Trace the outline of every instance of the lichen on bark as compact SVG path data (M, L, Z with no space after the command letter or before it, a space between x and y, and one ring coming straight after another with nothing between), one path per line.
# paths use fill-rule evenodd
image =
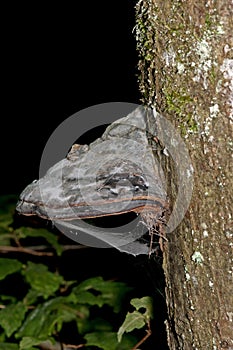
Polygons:
M233 260L232 249L233 226L232 217L233 179L232 174L233 130L233 4L229 1L195 1L139 0L136 7L136 34L139 57L139 76L138 81L143 103L154 107L178 128L186 143L193 164L195 184L191 203L184 219L177 229L168 237L169 241L164 256L164 268L166 279L166 290L168 311L167 330L170 349L214 349L233 349L233 330L232 264ZM175 198L174 187L170 187L170 197ZM170 174L174 173L172 162L169 163Z

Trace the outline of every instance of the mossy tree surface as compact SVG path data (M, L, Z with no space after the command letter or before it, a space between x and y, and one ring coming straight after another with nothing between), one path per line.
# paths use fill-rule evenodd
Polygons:
M167 329L169 347L173 350L181 349L186 350L193 349L204 350L233 349L233 299L232 286L233 262L232 247L233 227L232 218L233 178L232 173L233 125L233 3L229 0L203 1L139 0L136 6L137 23L136 28L137 45L139 56L139 83L143 103L154 107L178 128L189 150L194 170L194 187L192 199L188 212L179 227L167 237L169 241L164 253L164 270L166 278L166 291L168 312ZM172 192L174 187L170 187L170 198L176 197Z

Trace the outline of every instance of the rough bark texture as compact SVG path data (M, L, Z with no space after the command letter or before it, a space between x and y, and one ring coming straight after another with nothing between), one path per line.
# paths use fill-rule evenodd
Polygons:
M194 170L194 186L192 200L186 216L176 230L167 237L169 241L164 252L164 269L166 280L166 292L168 312L167 329L168 344L171 350L184 349L208 350L233 349L233 261L232 246L233 229L232 220L233 178L232 173L233 125L233 4L231 0L204 1L140 0L136 6L137 23L136 28L137 45L139 54L139 82L143 103L153 106L179 129L188 147ZM174 186L170 186L170 197L175 198Z

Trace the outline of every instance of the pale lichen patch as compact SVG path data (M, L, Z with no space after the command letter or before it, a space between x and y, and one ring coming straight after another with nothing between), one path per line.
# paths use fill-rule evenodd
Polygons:
M186 281L190 281L191 277L188 271L187 266L185 266L184 269L185 273Z
M178 62L177 65L177 70L178 74L183 74L185 70L185 65L182 63Z
M176 54L173 48L171 47L170 49L164 52L163 56L164 62L165 60L165 65L169 67L170 66L174 66L175 62Z
M225 234L228 239L231 239L233 236L233 232L227 231L226 230Z
M197 264L201 265L203 263L204 259L203 255L198 251L194 252L194 253L191 258L192 260L193 261Z
M207 225L204 221L202 224L201 222L201 229L202 227L205 231L207 229Z
M210 41L209 43L207 32L206 35L199 41L197 41L196 45L193 49L195 53L198 57L198 64L195 69L194 72L193 82L199 82L203 81L203 86L205 90L208 88L208 82L207 82L209 71L214 63L211 58L212 52L212 46Z
M209 283L209 287L212 288L213 288L214 284L210 279Z
M226 312L228 318L230 322L233 322L233 312Z
M218 87L219 90L227 96L227 102L229 114L229 118L233 123L233 59L225 58L220 68L220 70L222 73L225 81L220 83L221 88Z

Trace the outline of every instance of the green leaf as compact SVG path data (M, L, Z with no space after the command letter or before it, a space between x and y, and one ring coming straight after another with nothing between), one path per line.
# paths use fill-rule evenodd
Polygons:
M1 258L0 259L0 280L3 280L6 276L14 273L20 270L22 267L23 266L22 263L15 259Z
M145 326L146 324L146 320L144 316L139 312L137 311L131 312L133 313L128 312L124 321L122 325L119 329L117 334L118 342L121 342L123 334L126 332L130 332L134 330L135 329L139 329Z
M101 318L94 318L90 319L87 317L85 318L78 318L77 321L78 330L79 334L83 335L84 334L94 332L108 332L112 331L113 327L112 324L105 320Z
M128 312L124 321L120 328L119 328L117 336L118 338L118 342L121 342L123 334L126 332L130 332L134 330L135 329L139 329L145 326L149 321L152 318L153 314L152 298L145 296L147 297L139 298L141 299L137 298L132 299L130 303L134 306L136 310L132 312ZM143 309L144 312L140 312L140 309Z
M10 246L11 244L11 239L12 239L11 235L7 234L9 233L4 234L6 233L2 234L1 231L1 226L0 228L0 246Z
M0 299L2 303L3 301L3 305L7 300L7 304L12 303L16 303L17 299L16 297L9 295L0 295Z
M101 307L105 304L110 305L117 314L121 309L122 302L126 293L132 289L125 284L126 283L111 281L106 281L101 277L95 277L86 280L81 283L76 287L72 288L72 295L76 297L78 303L86 304L91 305L96 305Z
M64 322L69 322L75 320L79 317L81 318L85 316L79 308L73 304L69 304L69 297L57 297L37 306L32 312L30 312L25 321L19 330L16 335L17 338L28 337L36 338L41 340L48 339L48 337L52 335L55 330L60 330Z
M13 221L12 214L10 213L3 213L5 214L1 214L0 229L0 233L12 232L13 229L10 227L9 226L12 222Z
M17 344L11 343L4 343L6 342L2 343L1 341L0 346L0 350L19 350L19 346Z
M60 286L64 281L62 276L56 274L49 271L46 265L29 262L26 269L23 272L27 282L31 285L33 291L34 290L35 291L46 299L50 296L54 294L59 288Z
M153 318L153 301L151 297L145 296L146 297L139 298L135 298L130 301L131 305L134 306L137 311L138 311L142 308L146 310L145 311L143 314L146 318L150 319Z
M0 324L6 333L7 337L10 337L21 325L24 319L25 313L27 312L27 308L25 306L22 302L18 302L20 303L10 305L0 311Z
M105 350L115 350L116 348L117 342L116 333L112 332L95 332L84 335L84 339L86 340L86 344L84 345L91 346L97 346L102 349Z
M75 294L77 298L76 301L76 303L85 304L87 304L91 306L94 305L98 305L96 306L102 307L106 302L102 296L97 296L88 291L81 291L79 292L71 293L71 295Z
M7 195L5 196L0 196L0 245L3 246L7 246L11 245L11 239L14 238L12 233L13 229L13 228L8 226L13 222L13 214L15 210L15 204L17 201L17 197L13 195Z
M89 333L84 336L85 341L86 339L86 344L84 345L91 346L97 346L102 349L105 350L128 350L132 348L135 344L136 343L135 338L131 337L124 338L121 344L120 345L117 341L117 336L115 332L92 332L94 333Z
M25 304L26 305L31 305L35 303L40 296L40 294L38 294L38 291L31 289L30 289L24 298L23 301Z
M0 211L1 217L3 213L10 213L11 216L13 214L15 210L15 206L18 199L16 195L4 195L0 196Z
M0 334L0 343L3 343L4 342L6 338L6 334L3 332L1 333ZM3 331L3 330L2 329L2 331Z
M46 345L50 346L53 344L49 341L48 343L47 340L48 339L45 339L43 340L32 337L25 337L20 341L19 348L20 350L27 349L28 349L33 346L35 345L39 345L40 344L44 341L46 341Z
M16 229L14 233L18 234L19 238L34 237L43 237L56 251L59 257L62 253L63 249L61 245L57 242L57 236L54 234L45 229L41 228L19 227L21 228Z

